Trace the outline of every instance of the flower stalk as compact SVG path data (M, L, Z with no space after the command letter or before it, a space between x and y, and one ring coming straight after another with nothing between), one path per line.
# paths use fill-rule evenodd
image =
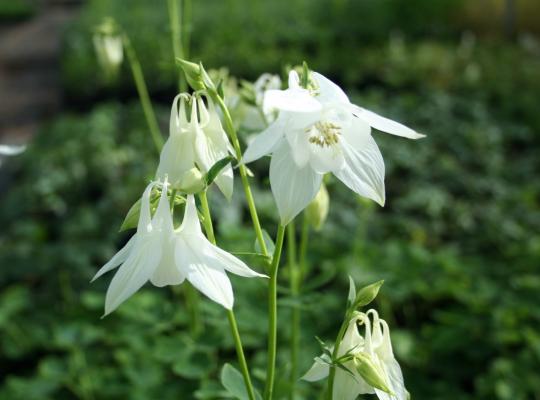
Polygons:
M151 134L156 149L159 153L164 144L164 140L160 131L156 116L151 102L141 66L134 49L127 35L124 33L122 37L125 50L132 72L133 77L147 124Z

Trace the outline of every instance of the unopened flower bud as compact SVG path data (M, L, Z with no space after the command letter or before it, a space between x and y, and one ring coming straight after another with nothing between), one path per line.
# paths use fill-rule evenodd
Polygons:
M93 37L93 41L98 61L105 74L107 79L114 79L116 76L123 61L123 41L120 33L114 21L110 19L106 19L96 30Z
M208 74L204 69L201 64L198 64L181 59L177 58L178 63L184 71L188 83L194 91L205 90L205 89L214 88L213 83Z
M359 352L355 354L353 359L356 370L365 381L370 385L387 393L391 393L387 383L386 375L382 369L374 361L371 356L363 352Z
M204 176L198 168L194 167L184 173L181 178L179 187L181 191L190 194L194 194L199 192L203 190L205 186Z
M317 232L321 229L325 222L328 214L329 208L329 195L324 183L323 183L315 197L306 209L306 216L309 222L314 228Z

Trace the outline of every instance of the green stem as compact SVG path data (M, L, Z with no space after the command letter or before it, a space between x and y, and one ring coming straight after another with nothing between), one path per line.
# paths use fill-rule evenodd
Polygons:
M127 35L123 33L123 42L126 53L132 72L136 87L146 120L149 129L155 146L158 152L160 152L164 142L152 105L148 92L141 66L134 50Z
M245 385L248 393L249 400L255 400L255 396L254 391L250 377L248 368L244 353L242 344L233 310L227 310L227 314L232 333L234 340L239 363L240 367L244 380Z
M332 355L332 360L336 359L338 355L341 341L342 340L349 323L352 313L350 309L346 313L345 318L341 326L335 341L334 347ZM336 370L335 366L330 366L330 370L329 374L328 383L327 399L332 400L333 389Z
M264 399L271 400L273 395L277 343L277 282L278 270L285 233L285 226L279 225L277 233L275 248L270 269L269 296L269 326L268 347L267 374L264 395Z
M254 200L249 183L245 165L240 163L239 168L242 184L244 188L246 198L256 236L263 255L268 257L269 255L258 216ZM233 122L228 109L220 95L214 94L213 97L223 113L225 125L225 129L231 139L235 151L236 157L240 162L242 157L242 153L236 130L233 124Z
M182 39L180 27L181 13L182 6L181 1L183 0L168 0L168 8L172 45L174 58L173 59L173 66L175 66L175 60L178 58L185 59L184 50L182 44ZM178 69L178 88L179 92L185 92L187 89L187 83L184 77L181 69Z
M306 273L307 265L306 257L309 239L309 221L305 213L304 213L303 217L302 222L299 253L299 283L303 282Z
M216 244L216 241L211 218L210 210L206 193L206 190L199 193L199 198L201 202L201 205L203 213L204 220L203 222L205 229L206 234L209 240L214 244Z
M192 25L191 27L192 11L192 7L191 0L183 0L182 21L181 27L182 29L181 37L182 39L183 52L185 59L189 59L190 54L190 44Z
M227 310L227 314L236 349L237 355L247 392L249 400L255 400L255 396L254 391L250 377L248 368L236 320L233 310ZM210 210L205 190L199 193L204 220L203 223L207 237L216 246L216 241L212 222Z
M294 304L291 313L291 334L290 351L291 365L290 378L289 399L293 400L295 397L295 389L297 378L297 368L298 352L299 336L300 314L300 310L296 303ZM290 290L293 301L298 301L299 277L298 265L296 259L296 235L294 221L287 226L287 246Z

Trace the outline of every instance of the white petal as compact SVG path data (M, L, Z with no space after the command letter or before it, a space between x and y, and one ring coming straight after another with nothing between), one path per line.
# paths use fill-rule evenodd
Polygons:
M165 232L172 234L173 229L173 225L172 214L170 210L170 205L168 197L167 192L169 185L166 178L162 185L162 189L158 206L152 219L152 229L158 229Z
M146 188L141 197L141 202L139 218L137 230L137 233L145 234L151 230L151 222L150 199L152 190L157 183L158 182L151 182Z
M379 115L373 112L355 105L352 105L352 112L360 118L364 119L370 126L378 130L391 134L411 139L419 139L425 137L425 136L402 124Z
M187 197L184 215L182 223L178 230L180 232L185 232L186 234L197 235L204 238L201 228L195 203L194 196L189 194Z
M297 166L300 168L304 167L309 161L310 157L310 152L309 147L308 136L304 130L300 130L288 129L286 135L286 137L290 147L293 158Z
M162 287L168 285L180 285L185 279L185 275L181 269L177 267L175 260L174 249L174 241L169 239L163 243L164 248L163 251L163 256L159 265L150 279L152 284L158 287Z
M210 257L213 261L211 265L217 269L225 269L225 270L240 276L247 277L266 277L266 275L260 274L250 268L241 260L209 242L206 245L202 246L205 250L206 255Z
M313 382L318 381L325 378L329 375L329 366L315 358L315 361L311 368L301 377L301 379L309 382Z
M114 269L124 262L129 256L131 249L133 245L136 241L136 234L129 239L129 241L98 271L92 279L91 282L95 281L97 279L104 274Z
M229 164L224 168L216 178L214 182L215 182L218 187L225 197L229 200L232 198L234 183L234 177L232 168Z
M343 136L342 138L341 145L345 159L345 165L341 170L334 172L335 176L339 179L352 190L360 195L372 199L384 207L385 199L384 176L384 161L376 143L371 136L369 136L363 149L354 148Z
M207 257L195 248L193 248L183 237L179 236L176 241L175 258L178 267L185 271L186 276L190 283L210 299L228 309L232 309L234 301L232 287L229 279L223 269L216 269L208 266L208 262Z
M383 364L383 368L387 374L389 387L393 394L391 395L387 393L377 389L375 391L377 395L380 400L408 400L409 396L408 392L405 387L402 372L400 367L398 363L394 358L388 362Z
M254 161L272 152L278 142L284 136L284 126L285 120L282 118L278 118L275 122L268 126L265 130L255 137L253 141L249 145L244 154L242 160L244 164Z
M12 145L0 145L0 155L11 156L17 155L20 154L25 151L26 147L27 146L21 145L22 146Z
M283 141L273 154L270 166L270 180L272 192L276 201L281 220L281 225L286 225L311 202L319 190L322 180L322 175L314 171L309 164L300 169L296 164L293 159L290 148L287 142Z
M322 109L320 102L315 99L309 92L310 91L300 88L292 88L294 89L278 90L270 90L265 93L263 109L270 109L272 108L284 111L295 112L316 112Z
M344 167L345 160L341 146L338 144L330 146L326 146L322 147L316 144L309 143L310 155L310 165L315 171L321 174L338 171Z
M324 103L338 102L339 103L349 103L348 97L340 87L321 74L316 72L312 72L312 76L316 81L319 87L318 90L318 94L316 97L318 100Z
M291 88L300 88L300 79L298 74L295 70L291 70L289 73L288 78L288 87Z
M160 235L148 235L143 239L138 240L128 258L118 270L112 280L107 292L105 302L105 315L109 314L147 282L153 274L161 259L162 255L162 247L160 241Z
M181 179L184 173L194 167L195 161L193 147L194 136L191 128L182 132L182 133L169 136L163 147L160 155L160 159L155 179L162 180L167 176L173 187L179 187Z

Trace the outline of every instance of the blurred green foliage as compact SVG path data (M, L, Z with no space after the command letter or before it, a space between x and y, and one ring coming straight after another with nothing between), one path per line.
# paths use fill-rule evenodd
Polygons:
M310 2L234 2L206 1L194 10L193 55L216 67L226 65L239 76L248 78L304 60L345 86L356 102L425 132L428 138L415 142L374 132L386 160L388 205L383 209L354 196L334 179L327 183L331 199L329 220L321 233L313 234L309 254L310 271L300 303L288 297L285 264L282 270L278 399L287 393L289 323L287 317L292 305L304 308L301 369L307 369L319 351L314 335L330 341L335 337L345 305L349 273L360 285L386 279L375 305L392 328L393 339L409 390L416 399L532 399L540 393L538 374L540 359L540 242L539 129L540 59L538 53L511 43L482 42L469 35L459 36L445 16L450 2L417 1L417 12L398 1L329 2L327 9ZM138 102L107 101L82 114L67 114L46 125L25 154L3 165L0 180L0 266L0 399L188 399L220 399L228 397L218 379L225 360L235 364L234 349L223 310L202 298L199 304L205 330L197 335L189 333L184 291L145 287L109 317L100 320L108 277L89 285L93 273L129 238L129 232L117 233L124 216L154 173L157 160ZM93 0L65 36L64 77L71 98L82 103L93 97L119 95L94 83L100 78L90 40L90 26L111 12L130 33L152 90L166 101L157 111L165 128L174 79L165 8L147 6L136 0L126 13L124 3ZM233 279L240 329L258 388L264 379L266 294L264 281ZM252 251L253 238L240 186L229 205L217 191L210 198L221 246L230 251ZM259 180L255 193L264 226L274 235L275 212L266 177L267 162L252 165ZM301 382L298 398L314 399L321 393L318 387ZM119 87L122 96L133 92L127 66ZM260 270L257 260L244 259ZM419 23L429 14L431 24Z

